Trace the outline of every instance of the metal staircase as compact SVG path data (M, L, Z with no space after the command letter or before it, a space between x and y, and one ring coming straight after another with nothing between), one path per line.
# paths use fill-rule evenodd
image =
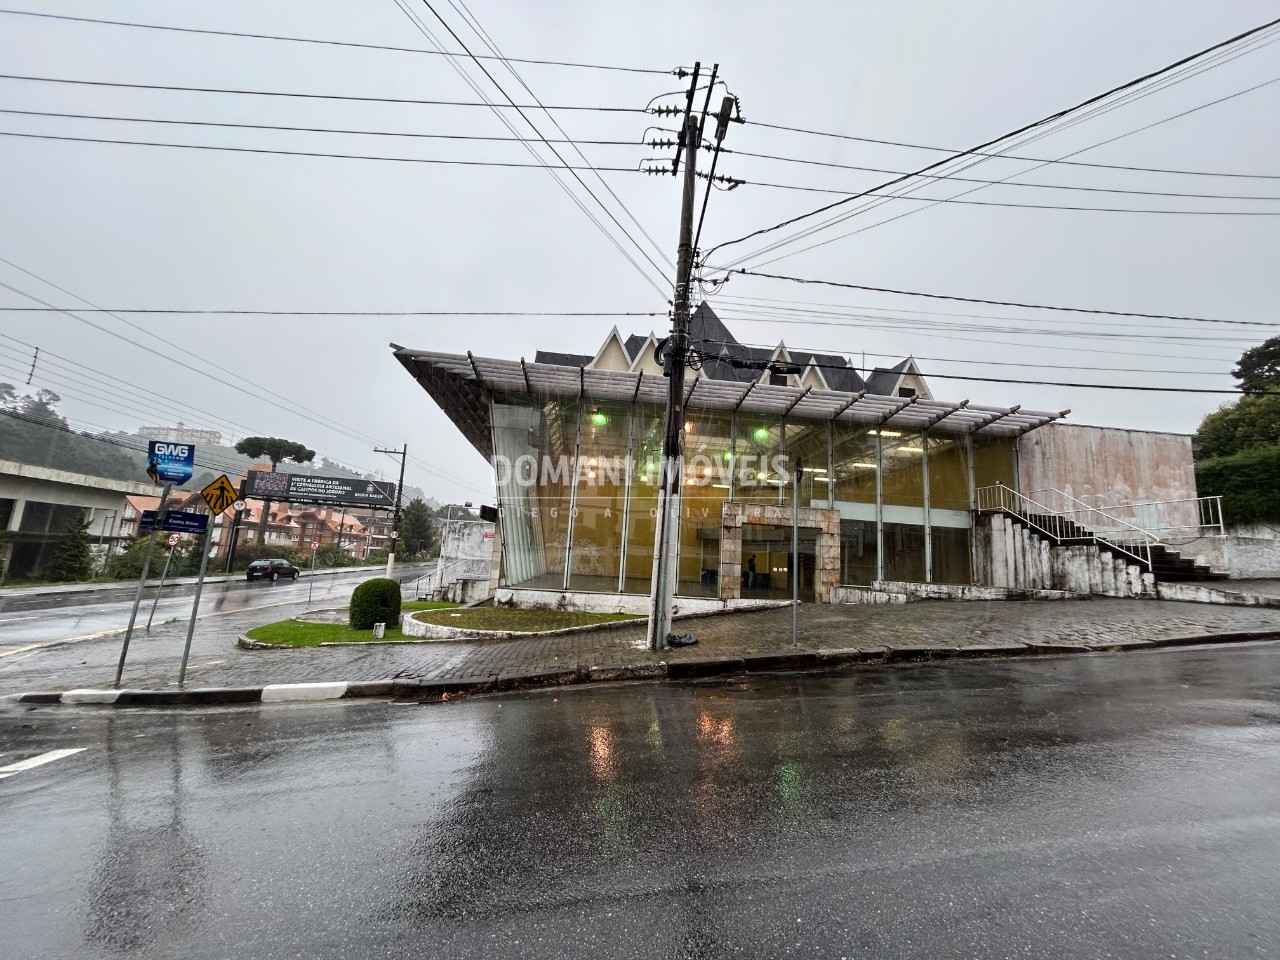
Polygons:
M1227 575L1183 557L1164 541L1172 536L1200 537L1206 535L1221 535L1223 531L1220 496L1175 501L1127 503L1101 508L1091 506L1056 489L1036 491L1033 499L1001 484L976 489L976 509L978 513L1001 513L1024 525L1055 545L1094 545L1131 560L1161 581L1214 581L1227 579ZM1184 523L1138 523L1142 513L1153 519L1169 514L1188 521ZM1126 519L1121 513L1129 513L1134 519Z

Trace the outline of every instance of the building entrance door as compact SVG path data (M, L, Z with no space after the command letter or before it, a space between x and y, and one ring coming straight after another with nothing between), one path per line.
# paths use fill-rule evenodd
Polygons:
M744 522L742 529L741 597L745 599L775 599L784 600L792 598L792 577L798 574L800 599L806 602L813 601L816 560L817 531L811 528L800 528L799 533L799 557L792 555L792 529L788 527Z

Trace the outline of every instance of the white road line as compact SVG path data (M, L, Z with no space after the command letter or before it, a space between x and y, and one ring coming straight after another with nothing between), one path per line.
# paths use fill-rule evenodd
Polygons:
M22 621L35 619L39 619L39 617L35 615L30 616L10 617L0 618L0 623L4 623Z
M71 748L50 751L35 757L8 765L0 768L0 778L4 778L81 752L88 748Z

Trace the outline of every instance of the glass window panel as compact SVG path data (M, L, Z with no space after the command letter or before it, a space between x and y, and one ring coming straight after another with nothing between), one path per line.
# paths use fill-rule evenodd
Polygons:
M968 461L965 436L930 435L928 439L929 451L929 484L931 509L966 511L970 510Z
M882 443L881 458L883 503L887 505L923 507L923 455L922 438L920 434L884 429L880 434Z
M829 425L827 421L808 421L789 419L785 427L785 447L789 471L787 484L784 491L785 503L791 503L793 493L790 480L794 475L794 466L797 460L802 461L802 476L799 494L799 505L803 507L828 507L830 494L829 459Z
M1016 466L1014 456L1015 439L1002 437L990 438L974 437L974 461L975 483L978 488L994 485L998 482L1016 489Z
M840 525L841 583L848 585L869 585L876 579L877 561L877 548L876 525L873 521L842 520Z
M735 447L733 454L734 484L734 498L741 502L778 504L782 502L782 488L785 484L786 465L783 456L784 427L780 419L763 416L738 414Z
M874 432L863 426L837 423L835 429L834 453L835 469L834 483L836 500L855 503L872 504L876 503L876 453Z
M719 596L720 545L723 503L728 499L731 464L731 414L689 408L686 412L684 451L685 468L680 529L680 548L677 593L688 596Z
M636 405L632 412L634 437L633 444L633 475L627 534L626 574L624 593L647 594L651 591L652 561L655 544L658 494L657 478L662 451L665 416L664 410L658 406Z
M923 525L892 523L884 523L884 563L886 580L920 582L925 581L924 530Z
M495 420L494 429L499 488L504 511L508 514L509 535L503 538L505 583L535 588L561 589L567 545L571 495L573 487L574 451L579 407L575 399L550 398L539 408L498 395L494 397ZM509 464L510 470L503 470L503 462Z
M623 544L623 516L626 503L628 436L630 423L627 404L596 402L587 400L583 403L577 478L576 513L573 526L573 546L570 555L569 588L577 591L617 592Z
M968 584L972 582L970 544L970 531L964 528L942 527L931 527L931 554L933 582L947 584Z

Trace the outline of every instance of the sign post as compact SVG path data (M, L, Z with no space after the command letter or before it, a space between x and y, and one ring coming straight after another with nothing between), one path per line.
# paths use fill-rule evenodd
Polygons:
M162 484L158 513L159 527L167 517L167 505L173 486L185 483L193 474L195 447L191 444L174 443L159 441L149 441L146 473L153 482ZM115 688L120 685L130 643L155 544L154 530L149 538L138 585L125 635L114 681Z
M191 616L189 623L179 672L178 685L183 686L185 682L185 676L202 589L207 569L210 545L206 537L202 544L202 559L197 581Z
M311 577L309 577L308 606L310 606L312 599L312 594L314 582L314 575L316 563L316 552L320 544L318 540L313 540L310 542L311 556Z
M167 544L169 548L162 574L153 602L145 629L148 633L151 628L155 612L172 562L174 551L181 538L181 533L169 533L167 540Z
M202 558L179 671L178 682L180 688L185 682L185 677L203 586L207 571L211 544L207 536L202 539ZM238 498L237 492L227 476L223 474L200 491L210 510L210 517L216 517L235 504Z

